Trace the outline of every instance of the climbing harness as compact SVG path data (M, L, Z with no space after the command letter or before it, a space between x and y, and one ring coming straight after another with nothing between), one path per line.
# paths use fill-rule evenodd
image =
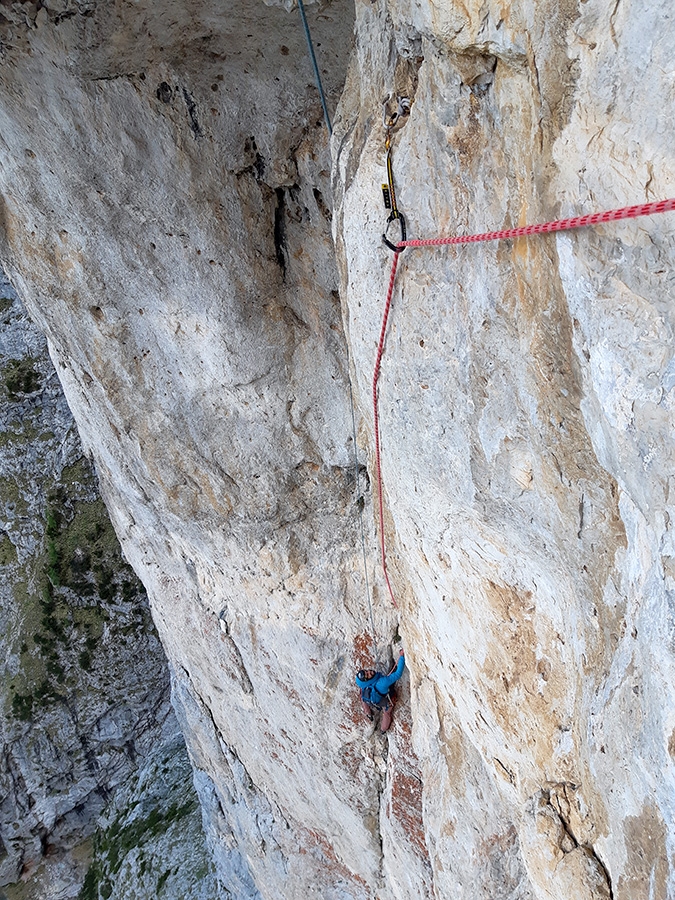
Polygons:
M386 165L387 171L387 184L382 184L382 190L385 209L390 211L382 238L384 243L396 253L397 246L388 239L389 228L394 221L398 221L402 241L406 241L406 225L404 215L398 210L391 158L392 130L398 125L403 118L408 116L410 111L410 100L402 96L397 97L397 106L394 111L390 111L390 98L388 95L383 104L383 123L385 130Z
M319 69L315 54L312 40L305 12L303 0L298 0L298 6L306 38L309 53L321 101L325 121L329 135L332 136L332 127Z
M382 321L372 383L373 413L379 510L381 563L385 580L393 605L397 606L388 576L384 530L383 494L378 406L378 382L394 288L400 255L405 248L435 247L501 240L570 230L610 222L641 217L675 210L675 198L664 200L532 225L498 231L448 237L417 240L408 240L403 238L395 247L385 240L394 252Z

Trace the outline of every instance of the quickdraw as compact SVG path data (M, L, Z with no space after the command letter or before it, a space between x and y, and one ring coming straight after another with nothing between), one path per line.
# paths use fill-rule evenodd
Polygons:
M382 184L382 190L385 209L390 210L390 214L387 220L385 230L382 236L383 241L393 252L399 252L396 245L389 240L388 235L392 222L397 221L401 232L400 242L406 241L406 225L404 216L399 210L397 205L391 158L391 147L393 130L398 123L410 114L410 102L409 98L398 96L396 109L392 112L390 106L390 96L384 101L383 122L385 130L385 141L387 174L388 184Z

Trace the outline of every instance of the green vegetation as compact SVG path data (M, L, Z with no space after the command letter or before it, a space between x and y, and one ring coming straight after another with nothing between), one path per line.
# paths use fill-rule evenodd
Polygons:
M170 868L162 874L158 880L156 890L158 894L164 886L171 872Z
M197 799L195 797L182 805L175 803L164 810L158 807L153 808L147 816L125 824L120 817L106 829L97 833L94 838L94 859L87 873L83 887L77 900L107 900L111 896L115 877L119 871L126 856L133 849L140 848L147 840L167 831L170 826L188 816L197 809ZM158 880L157 890L162 889L171 872L166 871ZM141 859L141 869L145 867L145 861Z
M14 594L22 615L22 633L17 636L20 641L21 671L9 682L13 695L11 710L16 720L29 721L38 710L64 699L66 690L73 688L81 677L90 677L101 663L99 645L111 615L110 606L121 604L132 608L122 615L115 631L123 632L128 626L137 630L147 616L144 606L136 602L143 594L143 589L132 570L124 560L102 499L94 499L96 487L94 476L85 459L63 470L62 481L47 493L44 523L44 548L24 573L25 581L16 581ZM0 497L16 504L20 498L17 485L6 480L0 483ZM16 561L16 555L7 536L0 540L0 560Z
M3 368L2 375L8 397L16 402L26 395L38 391L42 386L41 374L34 369L37 360L29 357L19 360L12 360Z
M12 712L16 718L22 721L27 721L32 718L34 698L29 694L15 694L12 700Z
M17 562L17 557L15 548L7 534L2 534L0 537L0 566L7 566Z
M15 301L9 297L0 297L0 322L5 325L9 324L12 319L12 315L11 311Z
M0 478L0 500L7 506L14 511L15 515L23 516L27 514L29 508L26 500L16 481L10 478ZM0 447L2 443L0 440Z

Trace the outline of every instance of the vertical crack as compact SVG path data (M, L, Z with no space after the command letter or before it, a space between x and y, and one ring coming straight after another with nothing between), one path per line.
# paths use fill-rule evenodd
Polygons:
M610 900L614 900L614 894L610 874L608 869L591 844L579 841L573 832L570 820L564 804L556 791L544 791L544 797L545 801L558 817L566 836L572 846L567 849L561 847L564 853L580 848L584 851L593 859L606 881L609 896ZM566 785L562 785L564 801L569 804ZM569 786L574 790L574 786Z
M195 138L201 137L203 133L197 117L197 108L194 99L185 87L182 90L183 97L186 104L188 114L190 122L190 127Z
M283 281L285 281L286 275L286 233L285 214L286 210L285 193L283 188L280 187L275 189L276 199L276 206L274 212L274 243L277 263L281 271Z

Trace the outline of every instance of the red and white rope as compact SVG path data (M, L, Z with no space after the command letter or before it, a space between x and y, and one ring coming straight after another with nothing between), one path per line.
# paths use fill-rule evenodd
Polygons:
M380 546L383 572L392 603L397 607L387 568L384 523L383 489L381 469L381 451L378 406L378 382L395 282L400 254L404 249L456 245L507 239L571 230L626 219L630 219L675 210L675 198L664 200L538 224L503 230L476 234L418 240L407 240L399 243L393 258L377 352L372 385L374 426L380 531Z

